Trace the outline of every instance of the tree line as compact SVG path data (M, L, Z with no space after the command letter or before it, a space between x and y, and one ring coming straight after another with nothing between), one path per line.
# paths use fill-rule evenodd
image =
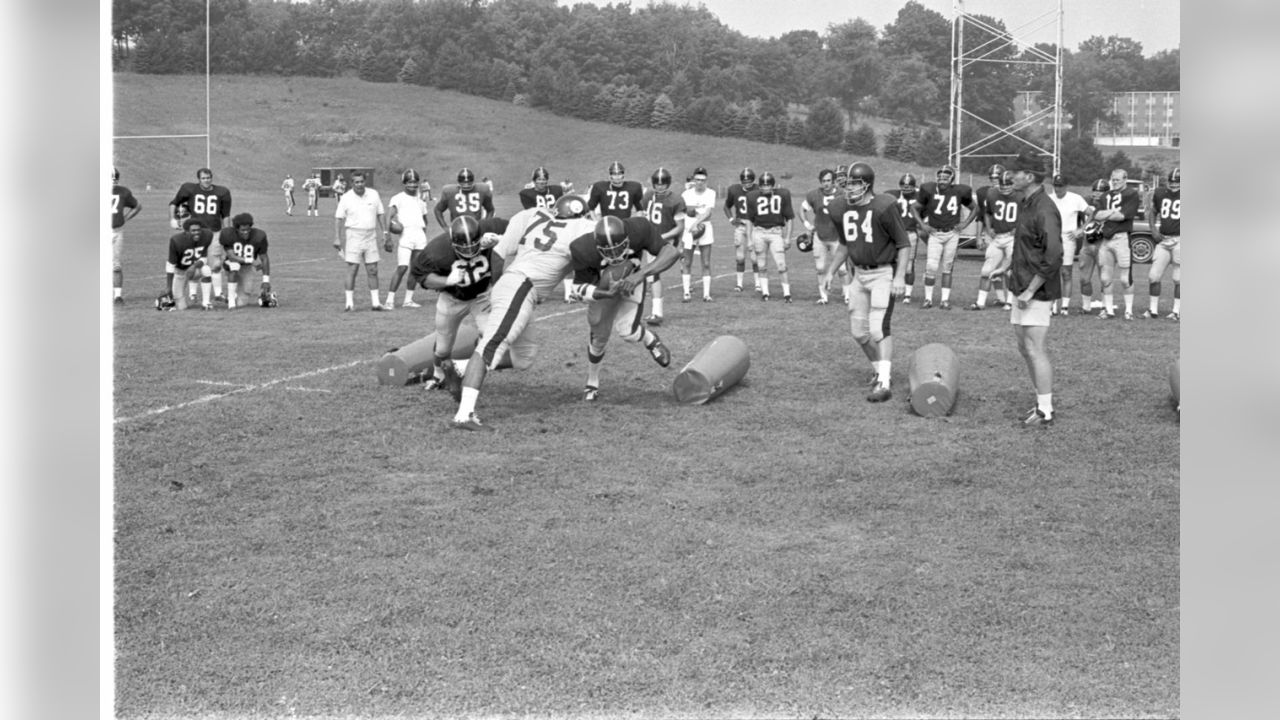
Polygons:
M210 0L210 72L220 74L333 76L353 74L369 82L399 82L449 89L544 109L557 114L624 125L710 134L887 157L931 166L945 161L953 25L949 19L913 0L906 1L894 21L879 30L862 19L830 24L824 33L804 29L765 39L743 36L704 8L662 3L634 9L628 4L560 6L553 0ZM1078 164L1102 164L1086 133L1096 122L1108 123L1109 92L1179 90L1179 50L1144 56L1141 44L1128 38L1096 36L1064 54L1064 108L1074 118L1069 147L1086 155ZM142 73L197 74L204 70L205 0L113 0L114 67ZM998 125L1012 124L1015 94L1023 90L1053 90L1052 68L1042 65L985 62L971 66L965 73L965 108ZM992 60L1030 60L1033 50L1016 48L1001 19L976 15L984 27L965 25L966 47L992 41ZM885 118L895 124L881 139L865 121L867 117ZM1017 153L1023 144L1006 139L984 152Z

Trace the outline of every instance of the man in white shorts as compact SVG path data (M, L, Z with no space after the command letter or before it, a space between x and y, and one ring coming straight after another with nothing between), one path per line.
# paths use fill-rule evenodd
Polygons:
M381 311L385 309L380 302L378 272L379 255L377 237L385 235L384 218L385 210L377 190L367 187L364 172L354 171L352 178L352 188L341 196L335 214L336 237L333 245L349 266L345 281L345 312L354 311L354 287L360 264L365 266L373 311Z
M1053 193L1049 196L1059 211L1062 222L1063 261L1061 272L1062 297L1051 309L1051 314L1069 315L1070 298L1073 279L1073 267L1077 252L1083 239L1083 221L1089 212L1089 203L1080 195L1067 190L1067 180L1061 173L1053 176ZM1088 298L1082 297L1081 314L1088 311Z
M1020 158L1013 178L1015 191L1019 198L1008 289L1016 297L1010 315L1019 351L1027 366L1036 392L1037 404L1022 422L1023 427L1050 427L1054 421L1052 398L1053 371L1046 344L1052 303L1061 296L1061 220L1056 206L1049 198L1043 187L1045 173L1037 160Z
M681 239L682 261L682 277L684 297L687 301L691 294L691 268L695 247L701 259L703 302L712 302L711 287L711 253L714 242L714 231L710 218L717 201L716 190L707 187L708 172L703 166L694 170L690 186L685 189L682 194L688 216Z
M388 222L389 234L384 247L389 253L395 246L394 236L399 230L399 239L397 253L397 265L383 306L390 311L394 306L394 296L410 267L427 244L426 228L429 209L427 201L420 195L421 178L415 169L407 169L402 174L403 191L392 197L388 204L389 209ZM421 307L412 299L417 282L414 275L410 275L407 282L402 307L411 308Z

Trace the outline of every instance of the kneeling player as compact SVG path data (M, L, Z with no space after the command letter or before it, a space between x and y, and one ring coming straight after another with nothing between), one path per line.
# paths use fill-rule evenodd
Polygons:
M162 294L157 302L157 309L188 309L188 283L199 283L202 296L202 307L207 310L213 310L211 298L212 288L212 270L206 258L213 240L213 232L205 228L199 219L188 217L183 224L183 231L170 237L166 272L171 278L171 283L166 295Z
M223 229L219 234L218 243L222 249L225 264L230 273L228 288L228 309L233 309L239 305L250 303L250 298L257 294L257 271L261 271L261 295L268 298L271 294L268 239L264 230L254 227L254 219L250 213L240 213L233 218L231 227Z
M670 353L655 333L644 326L641 321L645 290L645 278L657 275L674 264L681 257L675 246L662 237L659 228L641 215L624 219L605 215L597 222L593 233L578 237L570 245L575 293L589 303L587 317L589 328L588 355L588 376L582 399L590 402L599 398L600 368L610 336L615 331L624 341L641 343L660 366L667 367L670 362ZM599 287L602 270L621 263L630 263L638 268L604 290ZM643 254L650 261L640 264L639 257Z

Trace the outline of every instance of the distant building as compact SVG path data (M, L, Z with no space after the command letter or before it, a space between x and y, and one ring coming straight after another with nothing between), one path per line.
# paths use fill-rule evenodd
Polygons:
M1111 147L1180 147L1180 91L1132 91L1128 92L1111 93L1111 109L1117 118L1114 124L1095 123L1092 132L1096 145ZM1037 91L1028 91L1017 94L1014 110L1015 120L1020 120L1040 110L1039 97L1043 94ZM1047 117L1030 126L1047 134L1052 128L1052 117ZM1071 128L1069 116L1063 116L1063 130Z

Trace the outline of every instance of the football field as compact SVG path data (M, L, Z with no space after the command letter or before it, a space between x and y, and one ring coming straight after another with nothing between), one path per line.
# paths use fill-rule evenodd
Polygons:
M584 306L550 298L536 310L539 356L532 370L490 373L477 409L494 434L451 431L454 402L444 392L376 384L377 358L433 331L435 292L417 291L422 308L372 314L363 270L356 280L356 313L342 313L345 266L332 248L334 199L323 200L321 217L285 216L279 192L233 189L236 212L250 211L270 238L271 274L280 307L158 312L172 188L138 193L145 210L126 230L125 305L114 310L115 687L118 716L141 717L1175 717L1179 701L1179 424L1170 399L1168 367L1178 353L1180 325L1166 320L1054 319L1049 336L1058 424L1044 430L1018 427L1035 398L1004 310L963 311L975 297L980 255L958 259L950 312L913 305L894 308L893 400L880 405L864 401L870 366L850 338L847 313L839 303L818 307L812 255L789 251L794 305L771 301L733 292L731 233L717 215L712 303L701 303L695 258L694 303L681 303L678 271L666 272L666 322L657 330L673 354L671 368L659 368L642 348L613 339L606 355L600 401L583 404L587 333ZM740 385L704 406L679 405L670 392L676 372L720 334L741 338L750 351L750 369ZM946 343L959 358L959 398L950 417L914 416L907 402L909 358L927 343ZM1137 266L1135 315L1147 308L1145 265ZM384 296L395 262L384 253L379 273ZM512 213L513 190L499 197L499 214ZM399 188L382 178L383 202Z

